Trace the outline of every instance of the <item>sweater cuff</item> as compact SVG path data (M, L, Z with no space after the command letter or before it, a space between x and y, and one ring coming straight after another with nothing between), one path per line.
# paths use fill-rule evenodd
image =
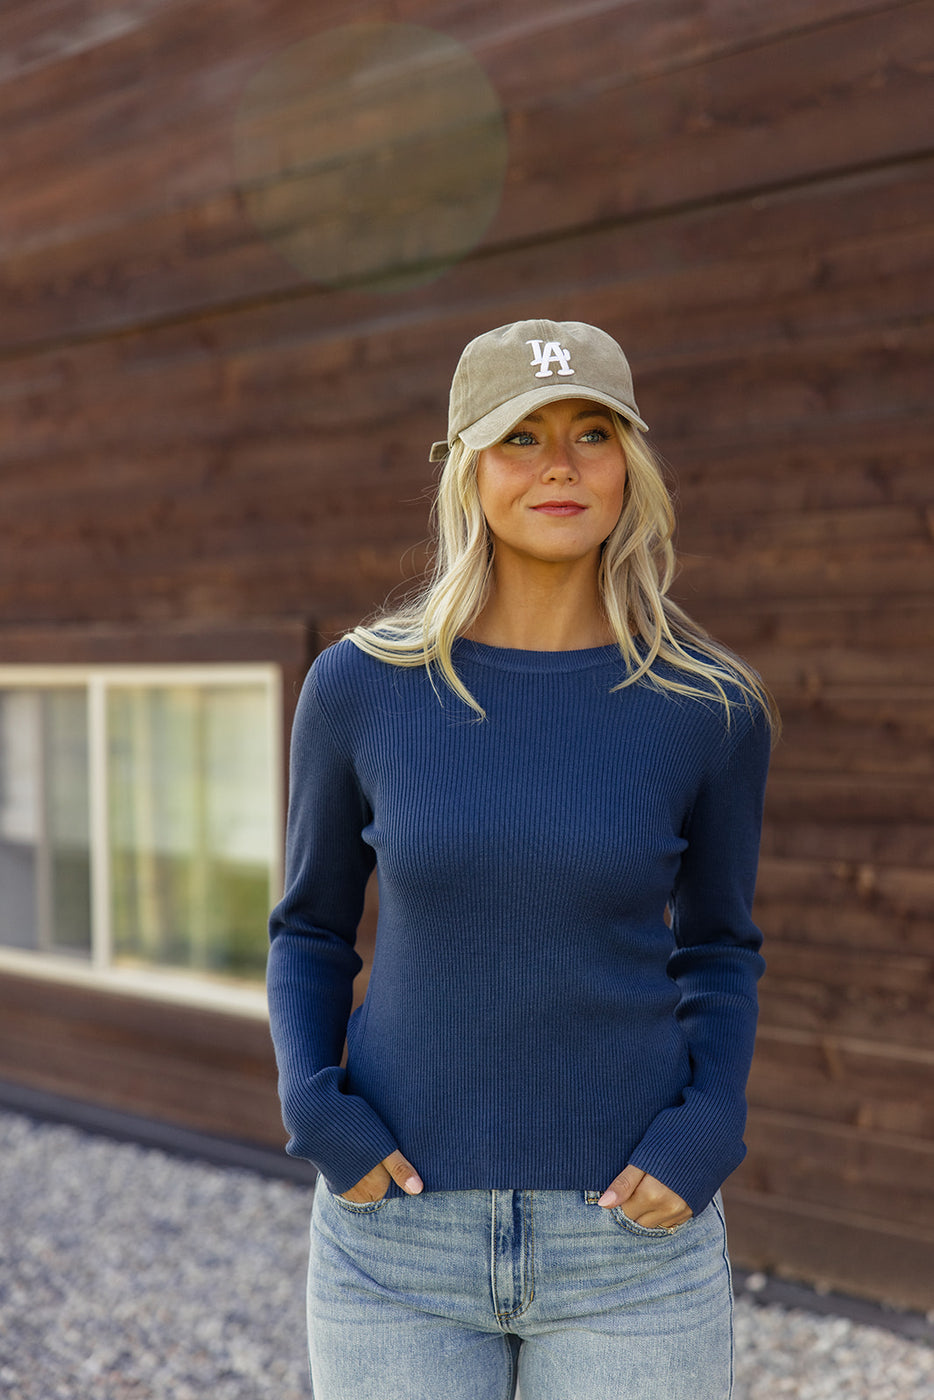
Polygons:
M689 1086L681 1104L661 1111L628 1159L631 1164L655 1178L683 1198L696 1217L708 1205L727 1177L739 1166L746 1154L742 1136L745 1125L745 1100L732 1112L716 1111L704 1095Z
M337 1067L330 1067L292 1088L280 1085L284 1123L291 1136L285 1148L288 1154L309 1160L325 1178L332 1191L342 1193L351 1188L376 1165L397 1149L398 1145L381 1119L361 1097L340 1090L345 1071Z

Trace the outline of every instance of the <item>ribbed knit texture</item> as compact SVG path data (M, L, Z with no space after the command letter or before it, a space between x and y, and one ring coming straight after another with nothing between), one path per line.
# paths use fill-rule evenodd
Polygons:
M743 1157L744 1093L754 1038L761 938L751 916L769 742L767 724L736 696L729 728L721 704L671 695L643 682L613 693L626 674L617 647L538 653L456 642L456 670L488 714L482 723L438 680L436 694L424 669L402 669L371 659L345 639L319 656L303 688L293 728L285 896L272 913L268 990L289 1152L314 1161L335 1191L345 1191L395 1148L401 1149L431 1189L604 1189L629 1161L661 1180L699 1212ZM367 878L377 863L381 911L366 1003L349 1019L352 980L361 963L353 947Z

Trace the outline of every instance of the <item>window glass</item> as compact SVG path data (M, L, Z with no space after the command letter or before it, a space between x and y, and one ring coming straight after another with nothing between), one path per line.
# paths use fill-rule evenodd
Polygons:
M92 960L95 966L158 967L246 979L262 978L267 948L266 924L278 863L278 814L273 775L279 762L273 708L277 691L271 669L256 667L213 679L202 667L191 681L174 667L161 682L158 674L83 671L68 684L9 682L9 667L0 686L0 946Z
M89 812L88 793L87 697L84 688L0 691L0 942L9 946L89 954L91 945Z
M265 687L112 686L108 691L107 714L112 937L115 961L154 964L241 975L261 974L266 956L265 925L269 901L271 809L268 777L271 761Z
M89 955L91 950L91 918L88 724L86 691L82 688L54 690L42 693L44 748L43 775L43 806L48 844L48 876L47 946L56 950L69 950Z
M15 946L38 946L37 859L40 827L39 714L38 698L33 692L3 694L0 698L0 888L4 892L0 904L0 936L4 943Z

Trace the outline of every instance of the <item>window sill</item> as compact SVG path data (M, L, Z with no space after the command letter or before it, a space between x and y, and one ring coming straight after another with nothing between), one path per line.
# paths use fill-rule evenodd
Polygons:
M239 983L217 977L161 968L97 968L90 962L71 957L0 948L0 975L10 975L61 982L94 990L219 1011L260 1020L268 1018L265 989L259 983Z

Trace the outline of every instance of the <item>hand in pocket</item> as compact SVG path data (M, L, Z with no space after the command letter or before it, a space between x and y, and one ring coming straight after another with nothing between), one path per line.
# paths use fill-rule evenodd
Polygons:
M369 1171L365 1176L346 1192L340 1193L344 1199L357 1204L373 1202L384 1198L392 1179L408 1194L417 1194L423 1190L423 1183L414 1168L399 1151L395 1151Z

